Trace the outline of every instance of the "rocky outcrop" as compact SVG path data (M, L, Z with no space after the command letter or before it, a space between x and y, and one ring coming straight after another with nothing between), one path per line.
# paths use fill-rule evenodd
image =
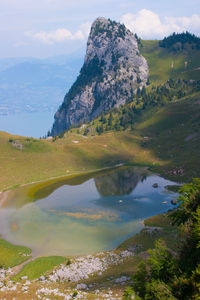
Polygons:
M123 104L132 99L133 95L138 89L145 85L148 78L148 66L144 57L139 54L137 39L134 34L129 31L125 26L109 19L97 18L93 24L90 33L87 44L87 49L84 64L76 81L66 95L62 104L55 115L55 121L52 130L52 135L57 135L66 130L73 125L78 125L83 122L90 121L103 111L107 111L113 107Z

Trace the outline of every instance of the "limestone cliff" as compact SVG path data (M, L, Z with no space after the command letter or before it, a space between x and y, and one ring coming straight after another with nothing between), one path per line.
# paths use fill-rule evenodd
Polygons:
M103 111L107 111L113 107L121 105L131 100L137 89L145 85L148 78L148 66L144 57L140 55L138 48L138 44L134 34L129 31L125 26L109 19L97 18L92 25L87 44L87 49L84 64L77 79L66 95L62 104L55 115L55 119L52 130L52 135L57 135L66 130L73 125L78 125L83 122L90 121Z

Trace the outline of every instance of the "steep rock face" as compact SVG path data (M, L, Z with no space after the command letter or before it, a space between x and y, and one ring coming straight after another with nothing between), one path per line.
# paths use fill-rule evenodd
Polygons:
M123 25L109 19L97 18L93 24L90 33L87 44L87 49L84 64L76 81L66 95L62 104L55 115L55 119L52 130L52 135L56 135L66 130L72 125L78 125L83 122L90 121L103 111L107 111L113 107L123 104L132 99L133 95L138 89L145 85L148 77L148 66L144 57L140 55L138 48L137 40L133 34Z

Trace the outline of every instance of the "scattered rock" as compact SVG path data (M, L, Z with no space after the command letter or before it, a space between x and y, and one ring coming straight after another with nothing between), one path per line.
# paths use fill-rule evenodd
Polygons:
M41 281L45 281L45 277L43 276L42 276L37 280Z
M154 188L158 188L158 183L155 183L151 186Z
M193 133L189 135L185 138L185 141L187 142L194 138L198 135L197 133Z
M88 279L90 275L95 274L102 274L108 267L112 265L116 265L120 263L122 263L124 258L129 256L134 255L134 253L130 251L123 251L119 254L117 254L113 251L110 251L105 254L99 253L95 255L89 255L85 257L79 257L74 259L69 266L64 265L60 265L57 269L56 268L50 276L49 274L48 280L53 281L51 282L63 281L78 282L82 280Z
M175 168L167 172L167 174L172 175L178 176L182 176L184 172L184 168L182 167L178 168Z
M21 151L23 150L23 146L20 142L16 141L13 141L12 144L12 146L16 148Z
M176 205L178 203L177 199L172 199L171 202L171 204Z
M120 255L120 256L124 258L125 257L127 257L134 256L134 252L132 251L125 250L121 252Z
M27 280L28 278L28 276L25 276L21 277L21 280Z
M119 283L128 281L132 278L126 276L122 276L122 277L116 279L115 282L115 283Z
M76 289L87 289L87 285L83 283L79 283L81 284L77 284Z

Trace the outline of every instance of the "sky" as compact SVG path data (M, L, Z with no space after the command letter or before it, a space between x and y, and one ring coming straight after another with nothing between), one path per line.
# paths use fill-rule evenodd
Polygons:
M122 0L19 0L0 0L0 38L1 42L0 53L0 58L11 57L31 57L44 58L63 54L75 55L84 51L86 46L87 39L92 22L99 16L118 21L125 24L128 28L139 36L144 39L160 39L174 32L182 32L187 30L200 37L200 0Z

